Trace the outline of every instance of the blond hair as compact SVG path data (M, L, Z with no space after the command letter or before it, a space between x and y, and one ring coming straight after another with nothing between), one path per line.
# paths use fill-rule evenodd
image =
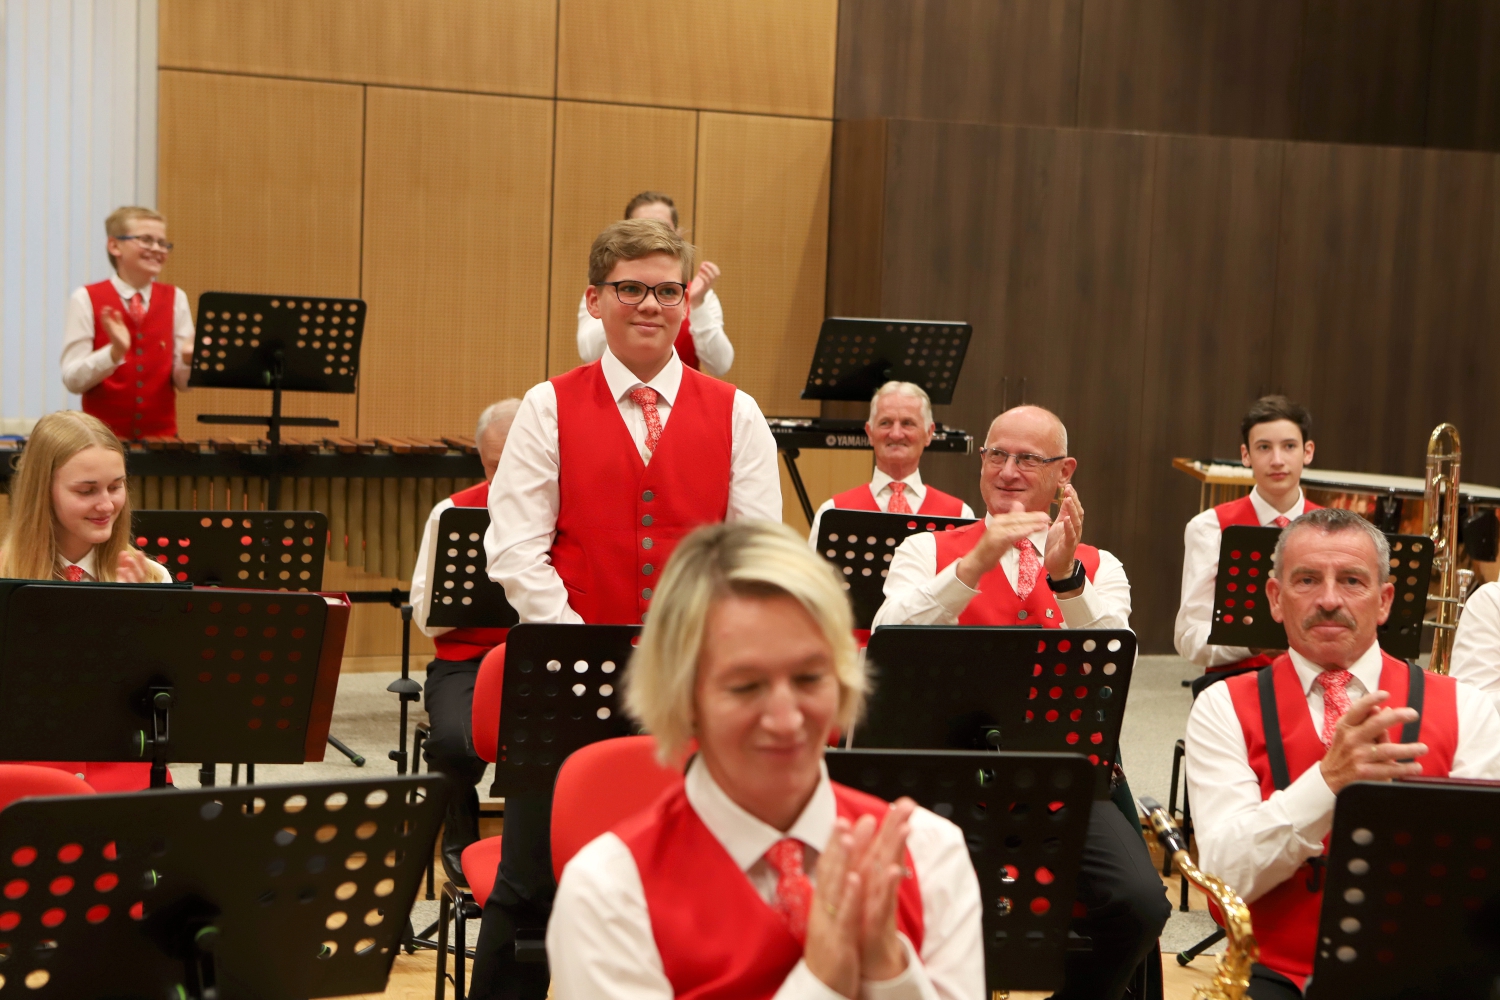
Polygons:
M917 399L921 404L921 412L925 427L934 424L930 396L921 386L911 382L893 380L882 384L875 392L871 400L869 422L874 423L880 399L888 395L898 394Z
M139 206L123 206L113 211L105 221L106 236L110 239L117 239L129 235L130 223L143 219L158 221L165 225L167 220L164 216L152 209ZM111 267L118 271L118 263L115 257L107 252Z
M589 257L589 284L596 285L603 283L617 263L641 259L655 253L665 253L680 262L683 284L691 282L696 250L671 227L656 219L628 219L613 223L602 231L592 244Z
M839 692L838 726L848 732L860 714L870 683L852 635L853 615L843 585L831 565L810 551L805 540L780 523L744 521L703 527L686 537L670 557L624 681L627 712L657 739L659 758L664 762L676 761L693 735L695 683L707 620L712 606L727 596L792 597L809 613L831 646Z
M60 555L56 541L52 496L55 473L81 451L96 445L118 453L124 461L125 451L116 435L96 417L77 411L58 411L38 419L21 455L11 486L11 514L4 545L0 553L0 576L15 579L54 579L58 570ZM109 539L95 548L97 579L113 583L120 555L130 548L131 514L127 495Z

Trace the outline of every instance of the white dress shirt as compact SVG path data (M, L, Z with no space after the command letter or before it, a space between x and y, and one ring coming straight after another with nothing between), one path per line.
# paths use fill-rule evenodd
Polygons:
M873 619L872 628L890 625L952 625L980 591L969 588L957 575L958 559L938 572L936 536L924 530L909 536L897 547L883 589L885 600ZM1099 566L1094 579L1086 581L1079 596L1055 599L1063 618L1063 628L1129 628L1131 606L1129 582L1121 562L1109 552L1101 549ZM1013 590L1018 583L1019 552L1013 547L1003 554L999 564ZM1045 552L1047 532L1046 528L1029 537L1039 556ZM1036 582L1037 587L1048 586L1044 573Z
M642 882L631 851L614 833L605 833L588 844L564 868L548 926L547 947L555 1000L669 1000L674 994L655 941ZM909 966L896 980L863 983L860 996L869 1000L977 1000L986 994L979 885L960 828L920 807L913 814L906 846L918 879L923 909L923 942L919 957L903 934ZM786 836L803 842L805 871L814 879L817 859L835 830L836 802L826 771L808 806L785 834L760 821L732 801L715 783L705 765L695 759L686 776L686 799L767 904L776 900L777 874L764 858L765 851ZM839 1000L841 995L820 982L800 960L775 994L776 1000Z
M888 512L890 500L894 494L890 486L896 480L877 467L868 486L880 511ZM918 469L900 481L906 484L905 496L909 505L914 512L919 510L926 497L927 489ZM809 536L809 545L817 550L817 539L823 512L834 508L834 501L830 498L817 508ZM967 503L963 503L959 517L974 518L974 513Z
M127 360L114 362L109 344L96 350L93 346L95 335L93 305L86 287L79 287L70 296L66 312L64 346L61 362L63 384L69 392L81 394L102 382ZM179 286L175 291L173 310L174 343L172 381L179 391L187 391L190 367L182 362L182 354L193 348L194 327L185 292ZM140 293L148 311L155 282L137 290L117 275L109 279L126 307L135 294Z
M1175 621L1174 644L1179 655L1204 668L1219 666L1243 660L1253 655L1249 648L1212 645L1208 640L1212 625L1213 602L1222 533L1215 509L1210 508L1201 512L1188 522L1184 535L1184 553L1180 607ZM1296 502L1284 515L1262 498L1257 488L1248 494L1260 525L1270 527L1279 515L1294 520L1305 511L1305 497L1300 491Z
M1321 855L1323 838L1331 831L1335 799L1318 766L1310 767L1285 789L1262 801L1260 782L1249 761L1245 737L1226 683L1210 685L1197 698L1190 713L1185 743L1188 786L1201 868L1222 878L1248 902L1258 898L1291 876L1309 857ZM1500 779L1500 717L1487 697L1461 683L1456 685L1457 746L1450 774L1454 777ZM1324 720L1323 687L1313 682L1322 670L1293 649L1289 652L1307 701L1307 707L1316 730L1321 734ZM1379 688L1382 661L1378 644L1373 644L1350 669L1353 676L1346 690L1351 703Z
M433 506L425 525L413 573L411 584L409 602L413 608L412 621L425 636L434 637L453 630L449 627L428 627L426 623L430 612L429 582L433 577L438 523L442 513L455 506L450 498L445 498Z
M514 420L488 497L491 524L485 536L488 576L504 586L508 600L522 622L581 623L583 619L568 605L568 592L549 559L560 506L557 396L550 380L527 390ZM748 520L781 521L782 509L776 443L755 400L736 389L732 412L732 446L727 521ZM644 413L630 397L631 390L644 384L657 391L660 422L665 431L683 376L684 366L674 352L665 367L648 383L642 383L606 348L601 361L602 372L642 460L649 462Z
M1450 661L1450 676L1486 693L1500 709L1500 583L1491 582L1481 585L1468 596L1458 623Z
M714 290L708 289L701 306L690 309L690 334L703 371L717 377L723 377L731 367L734 359L734 348L724 332L722 307ZM602 357L607 345L603 322L587 313L586 292L578 309L577 350L584 363L590 363Z
M59 555L58 579L66 580L67 569L76 565L84 574L83 581L98 582L96 548L91 548L76 564ZM148 556L146 562L149 571L154 579L145 582L164 584L172 582L170 570Z

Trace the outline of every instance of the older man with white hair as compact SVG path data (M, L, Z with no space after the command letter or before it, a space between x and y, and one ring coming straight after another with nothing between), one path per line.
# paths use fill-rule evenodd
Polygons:
M975 513L964 501L924 483L919 470L920 459L935 433L930 397L921 386L909 382L889 381L878 388L872 398L869 418L865 430L874 451L875 468L870 482L836 495L822 504L816 511L809 539L815 549L823 512L831 509L848 509L973 518Z
M1261 955L1248 990L1254 1000L1299 999L1313 965L1324 882L1318 869L1326 855L1337 795L1349 783L1420 776L1500 779L1500 717L1483 693L1385 654L1377 643L1377 627L1388 619L1394 597L1388 540L1374 525L1348 510L1316 509L1293 520L1280 534L1265 592L1272 617L1284 624L1289 648L1268 666L1209 687L1198 696L1189 718L1185 747L1200 867L1226 880L1249 904Z
M474 685L483 656L506 639L507 628L437 628L427 626L439 518L452 507L487 507L490 482L495 475L520 399L510 398L491 404L479 415L475 436L485 480L452 495L433 506L425 526L411 584L412 622L435 642L435 659L428 665L424 696L431 732L424 754L431 768L448 776L458 791L451 800L445 824L442 857L449 879L466 886L459 862L463 849L478 838L479 801L475 788L487 766L474 752L471 719Z

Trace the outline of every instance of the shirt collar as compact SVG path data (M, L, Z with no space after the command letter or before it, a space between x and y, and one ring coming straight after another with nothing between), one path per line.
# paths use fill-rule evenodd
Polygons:
M924 498L925 490L919 469L900 481L907 484L907 494L916 498L919 503ZM870 488L872 495L876 496L891 483L894 479L877 467L874 472L870 484Z
M97 571L96 548L91 548L80 560L74 563L59 555L59 560L61 571L65 577L67 569L72 566L77 566L85 573L88 578L97 581L99 577Z
M737 804L717 785L700 756L691 763L685 781L685 791L689 803L711 833L726 850L742 871L748 871L774 844L787 837L793 838L820 852L824 850L834 832L837 808L826 766L821 764L819 783L808 804L789 830L783 833L753 816Z
M1373 642L1349 669L1351 673L1363 686L1366 693L1378 690L1382 666L1382 656L1378 642ZM1322 668L1294 649L1290 649L1289 653L1305 695L1310 693L1313 684L1317 676L1324 672Z
M1294 505L1286 511L1284 515L1276 509L1260 495L1258 488L1252 488L1249 496L1259 522L1263 526L1272 526L1277 516L1285 516L1290 520L1294 520L1305 512L1305 496L1299 487L1298 498Z
M138 293L142 295L143 303L149 305L154 282L149 283L145 288L136 289L116 274L109 279L123 303L128 303L133 296Z
M666 365L649 383L643 383L606 347L601 360L601 368L611 393L617 402L623 402L634 388L644 385L655 390L669 408L673 405L681 384L683 365L674 350Z

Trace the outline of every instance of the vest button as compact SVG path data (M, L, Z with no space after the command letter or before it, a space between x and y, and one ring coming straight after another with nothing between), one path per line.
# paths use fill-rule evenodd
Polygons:
M1025 620L1028 616L1027 610L1018 610L1017 614L1018 620Z
M643 565L642 571L643 575L650 575L653 573L654 569L653 565L649 563Z
M143 388L144 386L144 382L142 381L137 381L136 384L137 388Z
M651 502L654 498L654 492L647 490L642 495L642 500L645 502Z
M641 522L643 526L651 526L653 523L653 519L651 515L642 515Z
M645 549L651 549L653 545L652 539L648 537L642 540L642 547Z
M651 599L652 595L652 589L648 587L649 588L643 588L642 593L642 597L647 600Z

